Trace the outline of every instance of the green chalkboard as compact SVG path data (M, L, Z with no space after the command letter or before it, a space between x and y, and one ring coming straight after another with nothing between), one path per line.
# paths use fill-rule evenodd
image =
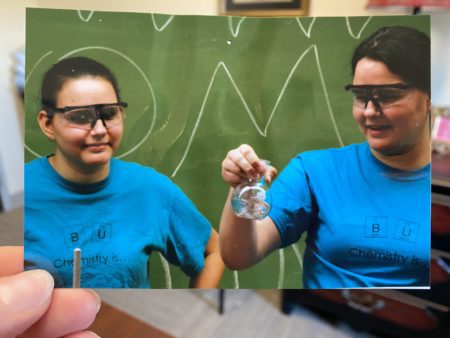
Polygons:
M135 161L152 167L172 178L192 200L217 230L221 212L228 189L221 179L220 165L228 150L244 143L252 145L260 156L270 160L273 165L281 170L296 153L312 149L338 147L363 140L352 117L350 96L343 88L350 81L350 58L356 45L378 28L387 25L407 25L429 33L429 17L380 17L292 18L262 18L179 16L143 13L122 13L67 10L27 9L26 25L26 161L54 152L53 147L38 129L36 115L39 109L39 89L43 74L55 60L74 55L82 55L97 59L110 67L118 78L123 100L129 103L123 142L117 156L128 161ZM274 253L258 265L243 272L226 271L221 288L301 288L301 260L304 244L302 239L298 244ZM161 258L154 256L150 269L153 287L187 287L187 278L176 267L164 268Z

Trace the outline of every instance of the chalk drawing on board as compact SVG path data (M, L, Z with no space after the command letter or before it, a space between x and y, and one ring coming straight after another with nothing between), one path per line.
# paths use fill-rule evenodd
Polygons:
M233 37L237 37L239 33L240 27L243 22L246 18L244 17L239 18L239 21L237 25L236 26L236 30L234 30L233 23L233 17L231 16L229 17L228 18L228 26L231 33Z
M276 112L279 104L290 81L294 73L305 56L311 49L314 53L319 75L331 122L340 146L344 146L341 135L337 126L329 98L328 91L326 87L318 55L317 46L315 45L310 45L300 56L292 68L287 78L284 83L265 126L263 130L255 119L254 115L233 78L226 64L222 61L219 62L216 67L211 78L194 126L182 157L180 161L170 176L175 177L184 162L189 152L204 113L205 107L210 94L211 89L219 69L223 69L231 82L255 128L262 137L267 137L267 131Z
M234 288L237 289L239 289L239 282L238 273L237 271L233 271L233 272Z
M28 81L30 77L33 73L36 68L45 58L53 53L53 51L49 51L41 57L38 60L33 66L26 77L25 82L25 86L27 86ZM39 157L43 156L39 154L33 150L24 142L24 145L25 149L35 156L38 157Z
M36 152L32 149L25 143L24 145L25 149L33 155L37 157L42 157L44 156Z
M77 10L78 15L81 20L85 22L89 22L92 17L94 13L94 11L87 11L90 13L86 16L88 17L84 17L83 13L82 12L84 11L80 10Z
M346 17L346 25L350 35L351 36L356 39L360 39L362 33L368 24L372 17L368 17L358 33L355 35L352 29L350 22L350 17Z
M43 157L43 155L39 154L32 149L25 143L24 145L25 149L33 155L37 157Z
M316 45L312 45L304 51L292 68L282 88L275 104L264 129L264 130L259 126L255 118L246 101L234 80L228 68L224 62L219 62L215 69L209 84L199 113L195 124L187 145L182 157L179 163L172 174L171 177L175 176L185 160L188 154L203 115L205 106L215 78L219 69L223 69L230 80L258 133L264 137L267 137L267 131L273 117L288 85L295 71L307 53L311 50L313 50L323 91L326 101L329 114L336 136L341 147L344 146L341 135L337 126L329 98L328 91L326 87L321 67L318 53ZM284 281L284 251L280 249L280 268L278 282L278 288L282 288ZM302 271L301 254L298 249L293 247L293 249L298 259ZM238 272L234 272L234 278L235 288L239 288Z
M311 21L307 30L304 27L300 19L301 18L296 18L296 20L299 26L305 35L306 36L309 38L311 37L311 34L312 28L315 22L316 18L317 17L313 17Z
M286 249L280 249L279 252L279 272L277 286L278 289L282 289L284 287L285 273L285 255L284 250ZM293 250L296 257L298 261L300 269L300 273L304 272L303 271L303 257L301 252L296 243L293 244L289 246L293 249ZM237 271L233 271L234 283L234 288L239 289L239 276Z
M45 58L51 54L53 53L53 51L49 51L40 58L38 60L32 68L28 74L25 81L25 84L27 84L29 78L34 71L35 69L43 60Z
M167 289L171 289L172 288L172 284L171 275L170 266L168 262L162 254L158 252L158 254L159 258L160 258L164 273L165 288Z
M153 103L153 113L151 122L148 129L145 134L143 138L136 144L129 149L123 153L116 156L117 158L121 158L126 156L135 151L146 141L152 132L156 120L157 110L156 99L154 93L153 88L150 82L145 74L139 66L130 58L124 54L114 49L108 47L98 46L87 46L89 47L84 47L71 51L60 57L57 61L59 61L72 55L83 51L95 49L102 50L114 53L125 59L127 61L136 69L143 78L147 86L147 88L151 96ZM25 148L36 157L43 157L44 155L40 154L35 151L29 146L25 143ZM32 69L36 68L37 64L41 62L43 58L47 56L52 52L48 52L48 53L39 59ZM149 105L148 107L147 105L143 111L144 114L148 112ZM31 71L29 75L31 75Z
M183 127L181 129L174 138L171 139L169 144L167 144L167 147L170 148L183 134L186 127L184 124ZM167 127L172 116L172 112L170 112L167 117L166 121L163 124L159 129L154 131L155 136L156 134L161 132Z
M163 25L159 27L157 23L156 22L155 18L155 14L151 13L151 17L153 25L156 30L156 31L161 32L169 25L174 18L174 15L169 16L169 17Z
M279 249L279 263L280 261L279 268L279 276L278 281L277 288L280 289L282 288L284 283L285 269L285 262L284 249Z
M301 251L299 249L295 243L290 246L293 248L296 257L299 263L301 271L303 271L303 259Z

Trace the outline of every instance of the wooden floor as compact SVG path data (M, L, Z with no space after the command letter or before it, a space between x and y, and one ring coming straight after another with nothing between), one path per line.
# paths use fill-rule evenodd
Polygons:
M160 330L121 311L107 303L103 302L95 321L89 329L98 335L103 338L174 338L174 337Z
M231 337L256 338L295 338L299 337L324 338L369 338L369 336L357 336L347 332L342 332L333 325L312 316L299 315L289 316L282 313L277 306L279 302L278 291L272 291L256 292L252 290L226 290L225 295L224 313L220 314L218 310L218 290L211 289L199 290L127 290L96 289L102 298L119 309L177 338L227 338Z

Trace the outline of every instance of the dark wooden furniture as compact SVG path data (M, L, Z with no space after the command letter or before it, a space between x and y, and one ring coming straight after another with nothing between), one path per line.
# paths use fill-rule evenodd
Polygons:
M352 325L355 329L365 331L378 337L407 338L447 338L449 333L449 308L397 290L385 290L345 289L343 290L283 290L283 313L290 313L294 305L302 305L315 311L331 322L345 321Z

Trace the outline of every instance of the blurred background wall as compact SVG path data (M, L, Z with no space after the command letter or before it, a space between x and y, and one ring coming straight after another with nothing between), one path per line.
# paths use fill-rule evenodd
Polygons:
M24 48L25 42L25 7L81 9L116 11L150 12L173 14L219 15L221 11L221 0L198 0L194 1L180 0L129 0L125 1L93 0L3 0L0 15L0 28L1 34L0 57L0 188L2 209L9 210L23 206L23 105L16 87L15 67L17 66L16 53ZM450 62L448 50L450 45L448 36L450 31L450 13L432 13L433 69L433 80L432 87L438 105L450 105L450 90L449 86ZM318 0L310 0L308 16L351 16L405 14L412 14L411 9L398 9L394 11L378 10L366 10L367 0L344 0L340 1Z

